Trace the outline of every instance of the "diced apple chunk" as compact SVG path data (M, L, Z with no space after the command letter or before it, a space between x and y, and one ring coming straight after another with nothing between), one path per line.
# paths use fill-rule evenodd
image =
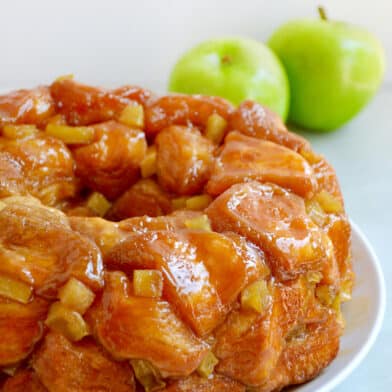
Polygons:
M318 284L322 279L322 275L320 272L310 271L306 273L306 276L307 282L311 284Z
M261 314L266 308L270 304L271 298L267 284L265 280L259 280L249 285L242 291L241 296L241 305L243 309L249 310L253 310Z
M217 365L219 361L218 360L212 352L211 351L207 353L207 354L202 361L197 369L197 372L201 377L208 378L214 370L215 366Z
M144 110L142 105L135 104L131 104L127 106L126 106L121 113L119 118L119 122L120 122L131 127L143 128L144 126Z
M206 137L212 141L217 144L220 144L225 134L225 130L227 126L227 121L221 116L215 113L208 117L206 129L206 134L205 132Z
M207 215L201 215L191 219L185 220L184 225L189 229L212 231L211 226L209 219Z
M0 276L0 295L2 296L21 303L26 304L28 303L31 297L32 293L32 287L27 284L12 278L4 276ZM1 205L0 208L1 210Z
M51 117L47 120L47 124L64 125L66 125L66 120L63 114L57 114Z
M353 280L351 279L344 279L341 283L340 293L339 293L341 301L342 302L346 302L352 299Z
M63 75L60 75L60 76L56 78L55 82L58 82L66 80L73 80L74 78L74 74L67 74Z
M150 392L158 390L163 389L166 385L161 376L158 370L149 362L145 360L137 359L132 359L130 362L134 371L136 378L139 382L144 388L146 392Z
M88 144L92 142L94 138L95 131L93 127L75 127L64 125L55 124L49 123L46 127L46 133L51 136L55 137L61 140L67 144Z
M163 284L163 277L161 271L155 270L135 270L133 274L133 282L134 294L137 296L149 297L158 298L162 296Z
M141 163L140 167L141 169L141 174L143 178L146 178L151 176L155 174L157 169L156 163L156 159L157 155L155 146L152 146L148 148L148 149L145 157Z
M98 216L103 217L106 213L111 207L111 203L107 200L103 194L98 192L93 192L89 197L87 201L87 207L92 211L98 215Z
M199 195L191 197L186 200L186 209L195 210L202 210L208 207L208 206L212 201L212 197L206 194L202 194L204 195Z
M10 125L5 125L3 128L3 136L4 136L9 139L20 139L26 137L31 136L39 132L35 125L12 125L8 124Z
M308 215L312 220L315 224L321 227L326 223L327 217L324 210L320 206L319 202L314 199L310 200L306 200L305 203L306 211Z
M316 296L320 301L323 304L327 306L332 306L336 296L336 294L333 289L332 286L325 285L321 285L316 288L315 292Z
M197 211L205 209L212 201L212 197L206 194L202 194L204 195L198 195L190 197L185 196L172 199L171 204L172 202L172 207L174 210L185 209Z
M188 199L188 197L184 196L185 197L180 197L172 199L172 206L174 210L183 209L187 208L186 207L186 203Z
M322 191L316 195L315 199L326 213L338 213L343 212L343 206L340 200L331 194L326 191Z
M334 299L331 305L331 308L335 311L338 323L343 327L341 328L345 328L345 319L343 315L341 307L342 301L340 294L338 294Z
M79 313L70 309L64 305L60 302L56 302L52 304L50 309L45 323L49 328L62 334L71 341L78 341L89 334L89 329L87 324Z
M74 278L70 278L64 286L59 289L58 296L62 304L68 308L77 312L81 314L84 314L94 301L95 295L85 284L78 280Z

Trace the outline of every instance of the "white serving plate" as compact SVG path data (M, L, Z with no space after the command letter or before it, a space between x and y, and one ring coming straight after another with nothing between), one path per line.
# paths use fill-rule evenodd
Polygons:
M353 297L350 302L343 304L343 312L346 322L346 328L341 341L340 351L336 359L316 378L312 381L292 389L296 392L330 392L347 377L361 362L365 357L374 343L381 328L385 312L386 298L385 283L378 259L372 247L365 236L352 221L352 249L354 270L356 275L356 282L353 293Z

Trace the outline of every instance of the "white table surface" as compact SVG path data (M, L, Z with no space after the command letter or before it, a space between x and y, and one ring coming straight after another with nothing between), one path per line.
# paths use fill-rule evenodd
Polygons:
M337 172L345 198L346 207L350 216L360 227L372 244L380 260L386 281L387 293L387 308L383 327L375 345L360 366L334 391L341 392L353 391L358 392L388 392L392 390L392 296L389 288L392 287L392 133L392 85L385 85L374 99L364 111L343 128L332 134L320 135L304 134L312 143L316 151L323 153L334 166Z

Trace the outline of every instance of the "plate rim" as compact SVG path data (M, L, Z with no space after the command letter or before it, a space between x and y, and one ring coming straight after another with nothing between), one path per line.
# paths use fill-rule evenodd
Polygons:
M378 289L379 303L376 314L375 321L371 327L368 337L352 360L336 374L337 375L327 382L322 386L318 388L317 392L330 392L341 383L361 364L368 354L376 341L382 327L386 310L386 289L385 280L379 259L372 245L359 226L350 219L352 230L368 251L370 256L371 263L375 271L375 275L378 285Z

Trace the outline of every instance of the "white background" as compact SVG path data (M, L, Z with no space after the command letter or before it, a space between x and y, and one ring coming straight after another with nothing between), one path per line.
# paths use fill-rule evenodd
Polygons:
M83 81L100 82L108 84L120 84L126 81L139 83L148 87L164 90L170 68L183 50L200 41L215 36L240 34L263 40L267 39L274 29L289 18L315 16L318 2L307 0L150 0L105 0L65 0L61 1L51 0L1 0L0 19L0 54L1 68L0 83L2 87L40 83L65 73L74 73ZM326 8L330 18L345 20L367 27L381 38L390 56L388 61L392 65L392 11L387 10L392 8L391 0L320 0ZM388 73L388 80L392 83L392 74Z
M170 68L181 52L195 43L214 36L241 34L265 41L277 26L288 19L305 16L315 16L317 3L309 0L196 0L84 1L80 0L50 1L38 0L14 1L0 0L0 89L29 86L50 81L58 75L74 73L79 80L106 85L135 83L164 92ZM379 94L361 114L343 129L331 135L307 135L313 142L317 151L324 153L335 166L340 177L349 213L369 237L381 259L388 287L392 285L392 123L392 69L388 66L385 82ZM336 390L338 391L392 391L392 307L389 303L383 330L376 345L360 368ZM378 35L386 48L387 63L392 64L392 5L390 0L327 0L322 2L331 18L345 20L364 26Z

